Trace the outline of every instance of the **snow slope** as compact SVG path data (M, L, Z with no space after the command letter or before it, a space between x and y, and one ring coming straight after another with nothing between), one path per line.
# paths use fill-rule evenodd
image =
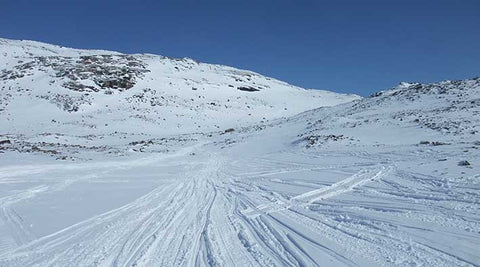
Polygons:
M251 72L224 66L199 63L190 59L175 59L154 55L127 55L113 52L92 50L77 50L29 41L17 41L0 39L0 63L4 69L0 70L0 87L1 91L0 114L4 131L13 134L37 134L47 132L107 135L121 132L127 134L174 134L220 130L240 125L248 125L280 117L293 115L303 111L321 106L330 106L360 98L355 95L347 95L318 90L306 90Z
M228 89L232 68L200 64L191 68L212 67L212 71L191 79L201 81L201 76L226 86L230 102L238 94L252 107L250 112L237 103L230 108L216 110L189 104L198 114L200 128L184 128L188 121L180 116L167 121L168 128L161 128L156 123L136 125L138 118L128 115L154 110L157 106L135 113L141 104L107 114L100 101L108 98L108 105L128 106L123 102L126 96L142 89L152 73L162 73L190 63L151 56L134 56L142 65L152 61L145 68L152 71L137 74L134 87L127 89L102 89L91 76L91 104L82 104L77 111L66 111L47 101L39 111L37 129L21 121L30 118L32 112L16 108L19 102L36 103L37 99L27 93L15 94L1 115L8 119L2 121L3 140L11 140L0 145L0 266L357 266L479 266L480 258L477 252L480 241L480 162L479 113L480 79L449 81L433 84L404 83L368 98L347 102L356 97L301 90L260 76L239 83L233 86L259 86L261 80L271 85L263 88L265 96L251 92ZM52 123L53 110L61 114L56 120L72 121L81 114L85 124L95 125L88 132L82 124ZM200 84L195 91L184 84L184 91L170 87L161 92L184 99L189 91L200 92ZM193 77L197 71L183 70L168 78L179 83L181 75ZM70 95L70 90L52 85L49 90ZM292 104L290 100L315 109L308 111ZM236 108L253 113L224 114ZM253 99L268 101L274 108L266 107ZM206 90L224 90L212 85L205 85ZM265 118L254 115L254 111L265 112ZM204 93L209 100L220 96ZM218 99L218 107L225 104L226 99ZM12 87L18 79L5 81ZM117 122L117 116L127 116L124 121ZM52 78L35 70L36 75Z

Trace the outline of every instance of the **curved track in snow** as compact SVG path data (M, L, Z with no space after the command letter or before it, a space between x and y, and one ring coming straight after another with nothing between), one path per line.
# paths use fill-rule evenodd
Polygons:
M3 220L10 223L19 240L17 248L5 249L0 256L0 266L241 266L257 265L266 266L338 266L408 264L447 265L476 265L479 258L471 252L479 235L473 232L470 236L460 232L458 223L462 221L461 227L476 227L478 217L460 212L446 216L441 200L455 192L440 194L429 181L430 177L398 170L390 166L372 165L368 167L316 165L309 160L294 162L284 162L267 157L244 160L233 160L222 154L204 154L200 157L189 157L182 154L173 158L153 160L143 167L160 164L182 166L181 171L146 194L127 204L38 239L32 237L10 207L12 202L48 192L48 188L40 186L14 196L0 199ZM463 239L464 247L451 254L448 245L434 236L442 234L444 240L450 238ZM415 183L419 189L412 191L405 185ZM302 179L306 175L315 177L309 181ZM463 203L479 205L464 198ZM98 173L107 172L101 169L93 169ZM132 169L141 167L132 163ZM291 191L292 185L299 190Z

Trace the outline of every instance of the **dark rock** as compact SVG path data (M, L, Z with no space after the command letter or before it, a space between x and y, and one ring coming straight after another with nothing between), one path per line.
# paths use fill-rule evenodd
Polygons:
M8 140L0 140L0 145L9 144L11 144L11 141L7 139Z
M247 86L249 87L237 87L237 89L243 91L250 92L261 91L258 89L253 87Z
M433 141L431 144L434 146L448 145L448 143L446 143L438 141Z

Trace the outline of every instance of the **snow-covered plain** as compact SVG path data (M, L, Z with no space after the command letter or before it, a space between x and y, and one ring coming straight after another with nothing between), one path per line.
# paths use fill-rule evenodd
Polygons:
M428 85L406 83L368 98L302 89L257 74L228 67L198 63L188 59L179 60L151 55L124 55L114 52L77 50L33 42L1 39L0 44L0 89L0 266L344 266L479 266L480 259L480 79L449 81Z

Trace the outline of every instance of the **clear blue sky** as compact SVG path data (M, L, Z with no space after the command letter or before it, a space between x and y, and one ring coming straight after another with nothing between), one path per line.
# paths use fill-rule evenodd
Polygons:
M223 64L251 70L307 88L316 88L367 95L392 86L401 81L431 82L447 79L459 79L480 76L480 0L424 1L420 0L344 1L252 1L248 0L200 1L144 1L74 0L50 1L2 0L0 4L0 37L15 39L29 39L78 48L99 48L130 53L146 52L174 57L189 57L203 62Z

